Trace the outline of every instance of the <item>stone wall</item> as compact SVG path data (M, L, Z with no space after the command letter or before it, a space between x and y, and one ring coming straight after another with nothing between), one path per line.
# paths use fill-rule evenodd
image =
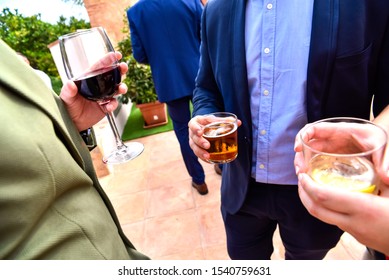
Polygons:
M126 19L126 9L138 1L136 0L84 0L84 5L87 11L90 21L92 27L101 26L105 28L114 46L116 46L118 42L128 35L128 33L123 33L124 27L127 31L128 29L127 23L123 21Z

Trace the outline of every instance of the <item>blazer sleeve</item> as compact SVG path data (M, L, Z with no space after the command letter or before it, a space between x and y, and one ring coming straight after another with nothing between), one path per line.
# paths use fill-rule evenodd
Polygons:
M129 24L130 30L130 34L132 46L133 55L137 62L145 64L149 64L149 61L141 39L135 22L136 20L136 16L133 11L131 7L127 12L127 16Z
M208 47L207 26L207 5L204 9L201 22L201 34L200 57L199 68L197 76L195 82L195 87L193 95L193 116L206 114L212 112L223 111L224 109L223 99L214 76L213 65L210 56Z

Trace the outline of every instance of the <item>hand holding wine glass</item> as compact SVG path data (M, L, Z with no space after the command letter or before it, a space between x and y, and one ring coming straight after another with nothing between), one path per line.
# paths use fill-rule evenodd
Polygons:
M96 104L102 109L108 119L111 128L116 140L116 149L111 153L103 158L103 162L108 163L121 163L133 159L143 152L144 147L141 143L133 142L126 145L123 143L118 132L112 112L113 107L117 106L113 96L121 91L126 90L123 84L120 89L121 79L121 74L129 68L118 62L122 55L115 51L105 31L102 27L81 30L70 34L64 35L59 38L59 44L66 74L69 79L77 86L78 92L85 100L83 106L79 106L80 102L75 96L69 98L67 104L70 114L77 120L77 108L85 109L91 112L95 110ZM83 129L86 124L76 123L79 129ZM64 86L71 87L75 85L69 83ZM91 116L96 118L95 111ZM79 112L80 116L86 112Z
M72 80L68 80L64 85L61 90L60 97L64 103L66 107L68 112L79 131L83 131L99 122L103 118L105 117L105 113L97 102L89 100L83 97L78 93L78 89L76 85ZM115 98L111 98L110 102L106 105L106 109L111 112L115 110L118 106L118 102ZM116 95L125 94L127 91L127 87L125 83L120 83L117 91ZM124 75L128 70L128 65L122 61L119 65L121 74ZM120 52L116 52L117 59L120 60L122 56Z

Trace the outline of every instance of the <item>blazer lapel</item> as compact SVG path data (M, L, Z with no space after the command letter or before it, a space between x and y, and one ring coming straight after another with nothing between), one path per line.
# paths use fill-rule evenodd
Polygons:
M326 101L330 76L330 72L336 53L337 38L339 19L339 0L314 0L314 6L312 24L311 40L307 78L307 105L308 121L311 122L320 118L320 108L322 103Z
M231 51L233 68L232 76L234 83L235 92L240 93L246 95L242 100L250 100L248 89L247 78L246 56L245 47L245 13L247 0L235 0L233 3L232 11L234 11L231 26L232 38L231 36L233 42ZM248 101L247 104L240 103L241 106L245 107L246 112L249 112L250 104Z

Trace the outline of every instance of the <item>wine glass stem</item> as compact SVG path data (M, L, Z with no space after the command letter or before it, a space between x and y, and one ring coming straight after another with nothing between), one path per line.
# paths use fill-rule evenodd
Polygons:
M106 110L105 105L103 105L104 110L110 126L114 135L116 143L117 148L119 149L124 148L126 147L124 143L122 141L119 133L117 128L113 113Z

